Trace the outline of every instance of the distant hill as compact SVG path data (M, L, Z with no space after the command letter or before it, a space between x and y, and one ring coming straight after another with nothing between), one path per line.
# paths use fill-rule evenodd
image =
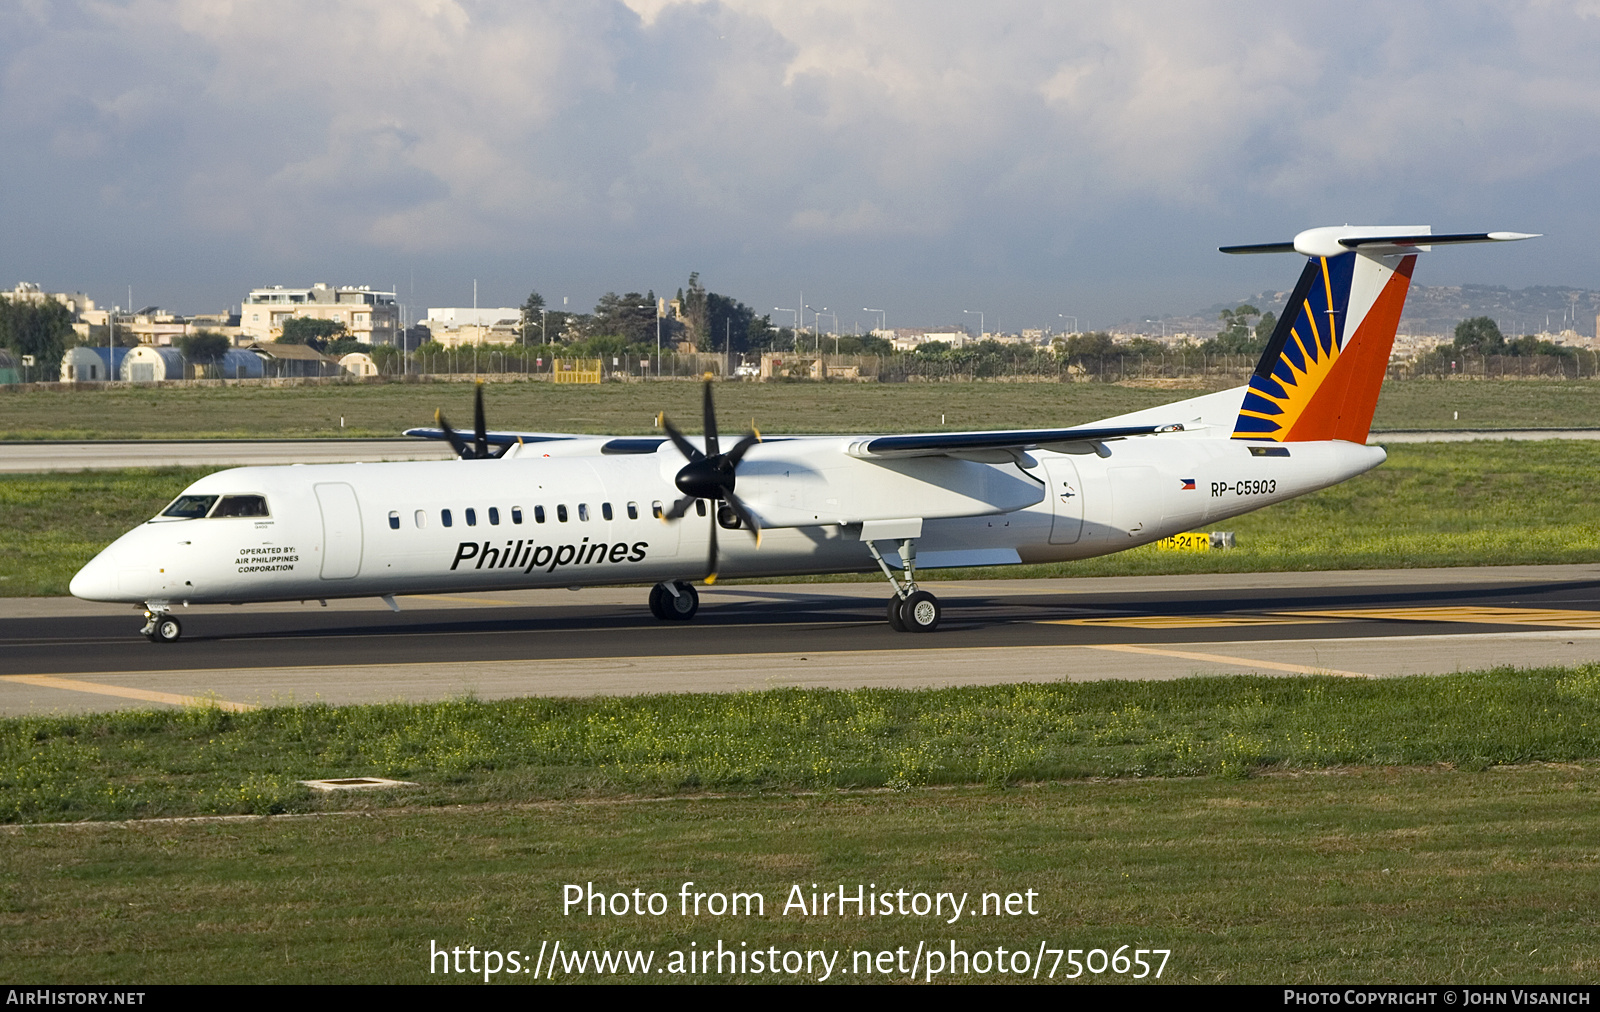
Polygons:
M1600 291L1558 286L1536 286L1519 289L1485 285L1429 286L1412 284L1400 326L1402 334L1450 334L1460 320L1481 316L1495 318L1506 335L1547 333L1572 328L1581 336L1595 336L1596 318L1600 311ZM1214 328L1219 311L1245 303L1280 314L1290 292L1261 292L1233 303L1217 304L1204 313L1181 319Z

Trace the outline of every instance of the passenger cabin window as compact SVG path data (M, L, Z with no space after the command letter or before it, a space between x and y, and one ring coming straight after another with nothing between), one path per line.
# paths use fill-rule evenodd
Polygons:
M541 524L546 523L546 516L545 509L542 505L538 505L534 509L535 522Z
M663 502L658 500L652 502L652 517L659 519L663 516Z
M627 515L630 520L638 520L638 504L635 502L629 502L627 505Z
M270 515L264 497L256 495L223 496L210 515L214 518L233 517L265 517Z
M465 518L467 526L476 526L477 520L476 512L474 508L465 508Z
M452 515L450 509L441 509L441 522L443 526L447 528L452 526Z
M523 523L523 514L520 506L515 506L511 508L511 515L513 524L520 525Z
M490 525L499 525L500 521L500 515L497 507L490 507L488 510L488 517Z
M398 511L390 511L388 517L389 523L389 527L394 530L400 529L400 517Z
M590 516L587 504L580 503L578 506L578 517L580 521L587 522L590 518Z
M425 528L427 515L425 510L415 510L414 517L414 523L417 529L421 529Z
M558 521L564 523L568 521L568 511L565 504L559 504L557 507L557 517Z
M192 495L182 495L175 500L159 515L163 517L191 519L205 517L219 497L215 496Z
M601 508L603 519L609 521L613 519L613 511L610 503L603 503Z

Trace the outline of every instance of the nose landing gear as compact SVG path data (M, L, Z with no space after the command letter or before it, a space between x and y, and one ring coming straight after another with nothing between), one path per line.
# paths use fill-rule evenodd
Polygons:
M151 601L146 603L144 614L147 622L140 631L150 642L169 643L175 642L183 636L181 622L170 614L169 607L166 602Z

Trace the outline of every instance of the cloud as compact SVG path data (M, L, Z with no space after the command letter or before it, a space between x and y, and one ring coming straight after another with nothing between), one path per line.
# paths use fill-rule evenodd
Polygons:
M915 245L923 273L942 251L951 275L973 267L1048 277L1089 241L1121 265L1148 251L1145 241L1106 246L1107 228L1142 237L1180 223L1256 223L1286 231L1317 222L1306 217L1487 207L1510 186L1566 192L1597 169L1600 23L1594 2L1355 4L1324 12L1283 4L952 3L945 0L647 0L586 4L500 0L57 0L29 0L0 14L0 169L9 178L4 219L28 232L114 217L127 229L284 260L320 253L562 255L596 265L615 252L711 261L761 247L768 268L812 257L821 242L849 261Z

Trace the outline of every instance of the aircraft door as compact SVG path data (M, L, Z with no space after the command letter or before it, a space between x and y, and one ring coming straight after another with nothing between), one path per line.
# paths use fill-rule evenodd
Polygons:
M1044 463L1053 516L1049 544L1075 544L1081 537L1084 513L1081 482L1074 462L1068 457L1045 457Z
M321 513L323 533L321 578L326 580L349 579L359 575L363 551L363 534L358 502L353 486L343 483L322 483L314 486Z

